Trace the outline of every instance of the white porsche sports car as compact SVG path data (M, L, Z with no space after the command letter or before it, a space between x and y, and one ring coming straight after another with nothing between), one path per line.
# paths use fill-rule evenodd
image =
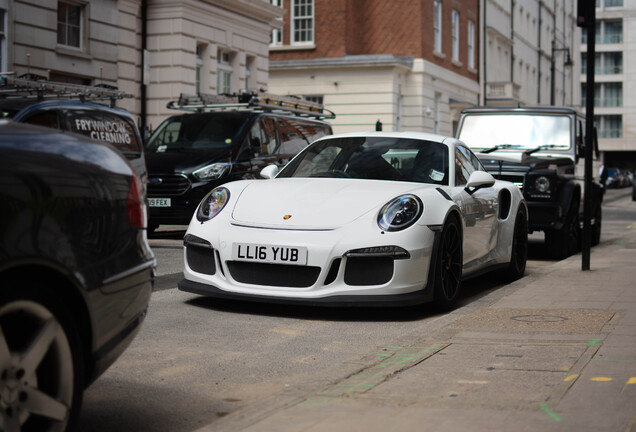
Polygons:
M513 183L495 180L466 145L456 139L423 133L393 133L371 132L334 135L317 140L301 152L280 171L273 165L265 168L261 174L270 180L243 180L228 183L211 191L201 202L184 238L184 279L177 284L180 290L209 296L272 302L361 306L409 305L431 301L441 310L450 310L458 299L462 280L498 267L512 280L524 275L527 255L527 208L521 192Z

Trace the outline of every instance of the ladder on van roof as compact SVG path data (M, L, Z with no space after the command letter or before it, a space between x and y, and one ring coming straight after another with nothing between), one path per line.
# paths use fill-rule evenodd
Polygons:
M260 92L244 92L236 94L227 94L217 95L205 94L191 95L182 93L178 100L169 102L166 108L178 110L196 112L231 111L245 110L261 112L275 112L319 119L332 119L336 117L332 111L325 109L323 105L295 96L283 96Z
M91 86L51 81L42 76L32 74L28 74L18 77L0 74L0 99L33 99L37 100L56 99L78 99L82 101L101 101L105 100L110 101L111 107L115 107L115 101L119 99L128 98L132 98L132 95L107 84L103 84Z

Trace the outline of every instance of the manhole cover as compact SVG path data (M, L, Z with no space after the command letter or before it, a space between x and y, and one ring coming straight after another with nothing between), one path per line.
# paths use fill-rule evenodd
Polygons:
M557 331L596 332L600 331L616 312L604 310L574 309L527 309L485 308L476 313L461 319L450 325L454 328L471 329L519 329Z

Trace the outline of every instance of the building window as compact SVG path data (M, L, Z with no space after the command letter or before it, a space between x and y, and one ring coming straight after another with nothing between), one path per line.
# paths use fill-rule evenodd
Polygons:
M313 44L314 40L314 0L292 0L292 17L291 19L292 27L291 31L293 44Z
M475 25L474 21L470 20L468 22L468 44L467 42L468 67L475 70Z
M255 80L252 79L256 74L254 70L253 70L256 63L256 58L252 56L246 56L245 82L244 88L248 91L252 85L256 90Z
M304 95L303 98L308 101L319 104L323 105L324 97L325 96L319 95Z
M599 138L622 138L622 115L600 115L595 117L595 122L598 128L598 134Z
M594 90L594 107L619 107L623 105L622 100L623 93L622 82L609 82L605 83L595 83ZM581 87L582 91L582 106L586 106L586 90L587 86L584 82Z
M623 0L604 0L603 2L602 0L603 6L602 5L603 8L608 7L622 7L623 5ZM600 7L600 5L598 5L598 0L597 1L597 7Z
M623 52L608 52L598 53L595 54L595 74L623 74ZM582 64L581 73L585 74L587 70L587 53L582 53Z
M201 94L201 82L203 66L203 53L206 46L199 44L196 47L196 54L195 77L195 90L197 94Z
M459 29L460 25L459 20L459 14L456 10L452 10L452 60L458 63L459 59Z
M596 20L595 37L595 42L598 44L614 44L623 42L623 24L622 20ZM587 30L582 33L582 43L587 44Z
M435 52L442 53L442 4L441 0L435 0L434 3L433 30L434 28L434 48Z
M231 93L231 89L232 75L233 70L231 62L231 55L228 51L219 50L217 60L217 94L227 94Z
M64 2L58 2L57 42L60 46L61 45L77 48L81 48L82 30L82 7L76 4Z
M283 37L282 24L283 20L282 17L276 20L281 23L281 28L272 30L270 38L270 45L275 46L281 46L283 43ZM271 4L278 7L283 8L283 0L271 0Z
M7 71L6 58L6 53L7 49L6 44L6 9L0 9L0 71Z

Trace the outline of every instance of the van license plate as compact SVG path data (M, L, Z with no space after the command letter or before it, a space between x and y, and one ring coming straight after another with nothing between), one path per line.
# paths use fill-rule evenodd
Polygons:
M233 243L233 260L242 261L285 264L300 265L307 265L307 260L308 252L306 247L296 247L272 245L265 245L238 243Z
M148 198L148 203L149 207L171 207L171 198Z

